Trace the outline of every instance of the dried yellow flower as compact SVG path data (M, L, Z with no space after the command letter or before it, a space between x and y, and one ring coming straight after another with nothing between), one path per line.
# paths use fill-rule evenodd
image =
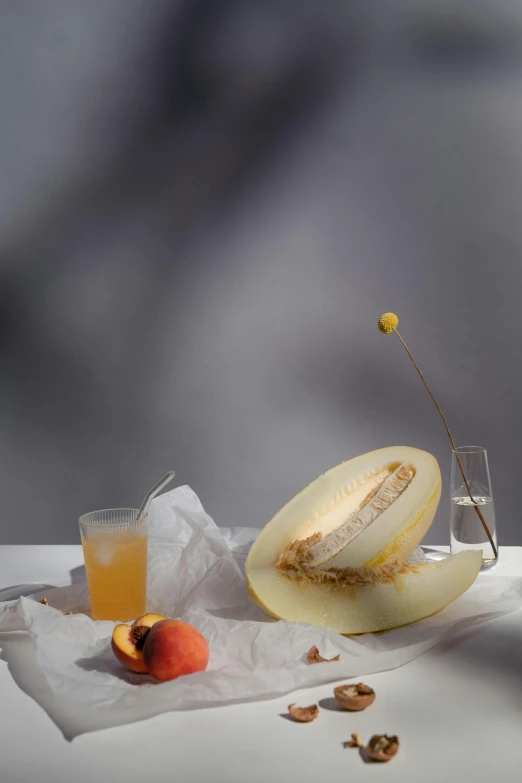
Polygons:
M378 323L378 327L381 332L385 334L389 334L395 330L398 325L399 321L398 317L393 313L385 313L380 316Z
M497 547L482 513L473 496L467 479L452 435L445 417L428 384L422 372L417 364L406 343L396 328L399 322L397 316L393 313L383 313L378 320L378 328L382 333L387 334L394 332L396 336L402 344L438 411L443 422L457 460L467 492L491 545L494 557L498 557Z

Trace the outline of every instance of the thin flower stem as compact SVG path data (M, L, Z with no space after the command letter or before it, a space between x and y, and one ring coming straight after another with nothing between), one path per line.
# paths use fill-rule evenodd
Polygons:
M473 496L467 479L453 438L449 426L443 413L414 358L413 357L404 340L398 331L394 329L395 333L399 339L407 353L425 386L443 421L465 484L469 497L486 533L492 548L495 559L498 555L497 548L493 540L491 533L483 516Z

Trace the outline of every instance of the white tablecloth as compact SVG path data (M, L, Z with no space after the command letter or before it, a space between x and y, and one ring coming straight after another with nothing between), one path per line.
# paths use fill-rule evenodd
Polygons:
M205 710L164 714L142 722L81 735L69 743L46 714L65 709L52 695L35 665L32 644L25 634L16 639L0 634L0 734L1 740L0 783L88 783L114 780L195 783L298 783L383 777L390 781L460 781L473 773L474 783L514 783L522 773L522 746L519 739L522 713L522 612L517 612L465 631L455 640L442 644L402 668L365 678L378 694L374 705L364 713L352 714L331 710L331 685L296 692L277 700ZM35 591L35 585L63 585L79 574L83 561L81 546L0 546L0 601ZM364 764L357 751L343 748L342 744L354 731L367 738L374 733L399 734L401 745L399 755L385 767ZM302 706L318 702L322 708L318 719L310 724L298 724L281 717L290 701ZM522 547L502 547L496 574L522 575Z

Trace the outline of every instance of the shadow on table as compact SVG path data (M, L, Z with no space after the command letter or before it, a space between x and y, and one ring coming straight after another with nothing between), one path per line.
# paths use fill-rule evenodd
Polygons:
M70 570L69 572L72 585L80 582L86 582L86 574L85 565L81 565Z
M92 657L80 658L75 661L76 665L85 671L95 671L111 675L130 684L138 686L144 683L154 684L155 680L149 675L132 672L126 669L117 661L110 646L106 652Z
M521 661L522 639L522 612L519 612L517 625L513 625L508 629L502 629L498 623L492 622L487 624L483 629L479 628L466 630L449 640L443 642L434 649L439 655L441 653L455 660L457 657L465 659L465 664L477 672L486 669L489 682L497 682L500 688L505 684L509 693L509 698L516 698L522 708L522 670ZM474 643L476 636L481 633L480 645Z
M29 596L44 590L51 589L55 586L52 585L39 583L35 583L31 584L22 584L5 587L0 590L0 602L11 601L17 600L21 597Z
M436 547L432 547L423 545L421 548L427 560L434 561L438 561L443 560L448 558L449 552L443 551Z
M326 697L319 700L318 704L320 708L335 712L340 712L347 713L340 705L334 697Z
M9 586L0 589L0 602L15 601L22 597L32 596L47 590L53 590L58 586L48 583L27 583ZM73 585L86 583L86 577L85 566L81 565L69 571L71 583Z

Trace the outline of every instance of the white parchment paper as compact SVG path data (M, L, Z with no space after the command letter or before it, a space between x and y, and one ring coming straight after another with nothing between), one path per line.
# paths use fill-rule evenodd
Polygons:
M415 624L377 634L347 637L306 624L273 620L254 604L246 592L242 569L245 556L258 531L246 528L220 529L206 513L194 492L185 485L154 500L150 516L149 549L148 610L183 619L200 629L210 645L210 659L207 671L159 684L146 675L128 673L115 659L110 644L114 622L92 621L88 615L88 592L85 583L48 589L34 596L0 604L0 632L28 631L35 644L37 664L55 695L73 708L101 715L106 709L117 709L117 724L172 710L223 705L238 702L272 698L302 688L392 669L411 661L444 639L467 627L522 608L522 578L481 574L471 589L444 610ZM305 655L314 644L325 658L340 654L340 662L307 665ZM44 595L51 606L40 605L36 599ZM96 716L90 721L90 729L98 727ZM70 610L79 613L64 617L63 612ZM100 716L99 727L107 724Z

